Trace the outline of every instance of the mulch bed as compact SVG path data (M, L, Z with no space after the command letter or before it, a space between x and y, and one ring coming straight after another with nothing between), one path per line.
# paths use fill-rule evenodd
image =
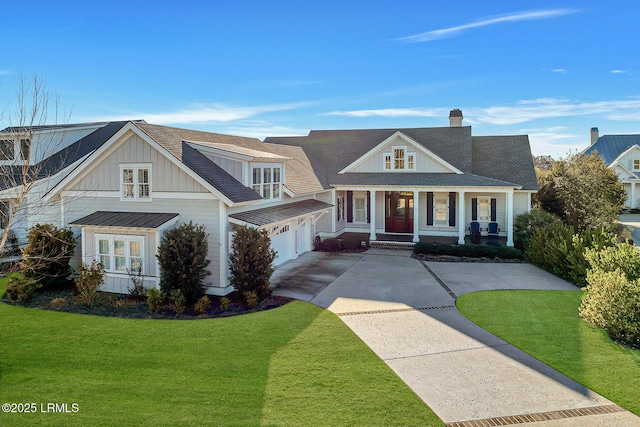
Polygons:
M462 257L446 255L440 255L418 254L413 253L412 257L419 260L439 262L458 262L481 263L525 263L526 261L515 259L485 258L469 257Z
M269 295L254 308L249 308L240 302L235 292L226 297L232 302L224 311L220 306L220 298L210 295L211 305L204 314L196 314L190 306L182 315L168 309L158 313L150 313L146 300L133 298L127 295L100 292L93 307L89 307L78 303L72 290L57 290L51 291L36 292L32 300L25 305L19 304L9 299L5 293L1 302L25 307L73 313L111 317L139 319L171 319L190 320L225 317L267 310L281 306L293 301L293 299L274 295Z

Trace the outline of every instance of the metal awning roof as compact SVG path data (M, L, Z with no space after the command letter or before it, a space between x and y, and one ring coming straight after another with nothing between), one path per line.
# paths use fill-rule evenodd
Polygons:
M332 204L313 199L301 201L280 205L263 208L249 211L240 212L228 215L231 221L237 223L245 223L260 227L285 221L326 210L334 206Z
M156 229L160 227L178 216L178 213L161 213L139 212L118 212L98 211L89 215L71 222L70 225L84 226L105 227L133 228Z

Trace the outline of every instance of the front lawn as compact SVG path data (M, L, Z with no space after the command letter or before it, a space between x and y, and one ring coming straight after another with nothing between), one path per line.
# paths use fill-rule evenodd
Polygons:
M460 311L473 322L596 392L640 416L640 350L626 348L612 341L605 332L589 325L578 317L578 308L583 294L579 291L489 291L466 294L459 298L456 303Z
M103 426L131 425L144 426L215 425L230 426L289 425L293 426L404 425L444 425L435 415L382 361L333 314L307 303L293 302L277 309L229 318L193 320L167 320L111 318L25 308L0 303L0 362L2 403L36 403L38 414L2 413L0 425ZM69 413L39 412L49 403L68 404L67 411L73 411L76 402L78 411ZM0 294L4 293L7 280L0 280Z

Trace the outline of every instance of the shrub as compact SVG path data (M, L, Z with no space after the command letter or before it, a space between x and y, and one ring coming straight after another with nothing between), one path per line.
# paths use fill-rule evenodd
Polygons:
M567 264L569 273L569 277L575 284L586 285L587 270L591 267L585 256L586 249L592 249L597 251L605 247L610 247L616 244L617 237L601 229L587 229L582 232L573 236L572 240L572 244L567 254Z
M231 302L229 298L225 297L221 297L223 298L220 298L220 308L221 310L226 311L231 306Z
M167 296L165 292L156 288L150 288L147 292L147 303L149 307L149 311L153 313L157 313L161 311L165 303Z
M514 243L515 247L521 250L525 250L528 246L532 235L535 230L560 221L560 218L552 214L542 210L534 210L519 215L514 218Z
M101 263L93 260L90 266L83 262L78 268L77 274L74 279L76 288L78 293L77 297L79 302L88 306L93 306L98 293L98 291L104 280L104 269Z
M167 295L176 290L180 290L189 304L194 303L203 295L205 290L204 279L212 273L206 268L211 261L207 259L208 251L208 236L205 231L205 227L201 225L195 225L191 221L164 232L159 247L157 256L161 269L161 276L160 287Z
M69 278L72 272L69 262L76 244L76 240L71 229L67 228L60 229L50 224L37 224L29 230L27 246L22 250L23 258L20 267L24 276L42 283L44 290L69 285Z
M593 270L597 269L608 272L619 270L624 274L627 279L632 281L640 278L640 253L634 245L623 243L614 246L606 247L599 250L592 249L585 251L585 257L590 264Z
M127 268L127 272L134 286L127 288L129 295L137 299L146 297L147 291L144 285L144 277L142 274L142 264L139 264L137 268L133 269Z
M42 286L36 281L32 279L26 278L20 275L16 275L9 278L6 290L7 295L12 301L16 301L22 304L26 304L31 300L37 289Z
M200 315L205 314L210 307L211 306L211 302L208 296L204 295L198 300L194 306L194 311L198 314Z
M326 238L328 239L324 239L321 243L321 250L323 251L330 252L334 252L341 251L343 248L342 242L339 240L335 238Z
M266 230L262 230L252 227L242 226L244 227L237 227L232 244L232 250L230 256L230 283L242 296L246 292L255 292L259 300L270 292L269 285L269 280L274 269L272 263L276 256L276 252L271 248L270 239Z
M418 254L433 255L444 255L464 257L475 258L488 258L511 259L516 259L520 260L524 259L522 252L514 248L501 246L462 245L451 245L420 242L414 246L414 253Z
M525 251L525 258L535 265L566 279L570 278L570 270L567 261L567 255L572 246L573 236L573 228L560 222L556 222L547 226L534 230L529 245Z
M67 305L67 301L66 298L62 297L56 297L50 301L50 306L53 308L61 308L66 306Z
M186 299L183 293L178 289L174 289L169 295L169 303L171 310L175 311L177 314L181 314L185 312L186 306Z
M247 307L249 308L253 308L257 306L259 301L258 296L256 292L252 291L250 292L248 291L243 293L243 298Z

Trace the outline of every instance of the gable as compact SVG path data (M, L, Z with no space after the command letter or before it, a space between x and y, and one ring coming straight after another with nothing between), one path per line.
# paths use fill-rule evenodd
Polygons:
M154 192L171 192L204 193L210 192L148 143L135 133L127 133L123 142L96 165L74 185L69 189L77 191L120 191L120 180L119 165L135 163L152 164L152 187Z
M463 173L456 168L408 136L398 131L343 169L338 173L367 172L398 172L443 173ZM401 159L397 163L396 159Z
M635 173L636 174L640 173L640 145L634 145L621 154L610 166L615 166L619 165L626 169L627 172Z

